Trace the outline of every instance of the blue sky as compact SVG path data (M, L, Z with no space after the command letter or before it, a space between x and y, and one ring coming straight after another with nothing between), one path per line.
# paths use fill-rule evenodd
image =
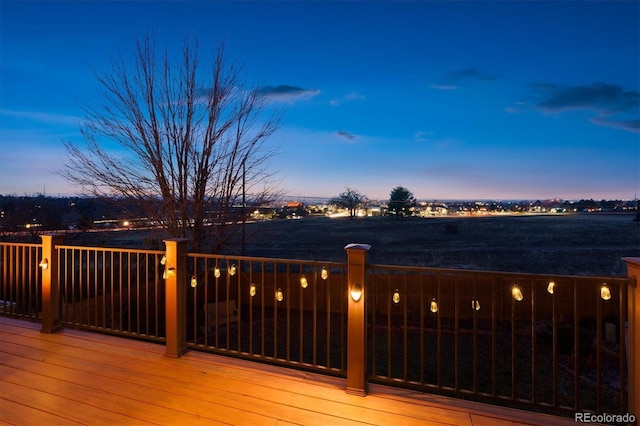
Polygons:
M170 49L179 48L185 35L197 36L204 54L224 39L228 58L243 64L250 80L256 82L285 113L280 130L272 139L282 150L271 162L283 190L292 197L333 197L351 186L372 199L385 199L395 186L406 186L418 199L529 199L632 198L640 193L640 10L639 1L393 1L286 2L148 1L1 1L0 6L0 194L72 195L79 192L53 173L64 159L63 140L79 141L78 126L84 104L90 104L99 91L91 69L103 69L110 55L127 57L133 39L152 28Z

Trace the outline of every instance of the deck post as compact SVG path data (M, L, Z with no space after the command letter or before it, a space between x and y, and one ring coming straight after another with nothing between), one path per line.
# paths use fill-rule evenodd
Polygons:
M58 252L55 246L62 243L63 236L58 234L41 235L42 243L42 258L39 265L42 270L42 315L41 332L49 334L57 332L63 328L60 316L60 284L58 270Z
M347 382L346 393L361 396L367 396L367 364L366 327L365 290L366 254L371 246L366 244L350 244L345 247L348 258L348 294L344 296L348 297L347 351Z
M164 267L165 288L166 336L166 348L165 355L169 357L178 358L187 351L186 338L186 323L187 273L186 269L187 245L188 239L172 239L164 240L166 251L166 261Z
M627 294L628 303L627 322L627 339L628 357L627 361L628 377L629 403L629 412L640 417L640 289L637 284L640 283L640 257L628 258L623 258L627 265L627 274L629 278L629 282Z

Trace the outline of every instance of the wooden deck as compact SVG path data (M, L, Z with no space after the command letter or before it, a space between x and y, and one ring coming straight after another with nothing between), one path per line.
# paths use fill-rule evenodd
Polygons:
M68 329L52 335L39 333L39 325L0 317L0 424L25 425L133 425L138 424L175 425L222 424L245 425L487 425L496 426L512 424L537 425L575 425L572 419L565 419L441 397L371 384L369 396L363 397L347 395L344 390L346 380L192 351L178 359L166 357L162 345Z

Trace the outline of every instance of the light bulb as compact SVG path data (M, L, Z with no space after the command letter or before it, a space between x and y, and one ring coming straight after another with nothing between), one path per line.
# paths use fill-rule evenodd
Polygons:
M163 265L167 264L166 263L166 259L167 261L166 255L163 255L160 260L160 264Z
M438 310L438 305L435 298L434 297L430 304L430 309L432 313L436 313Z
M357 302L361 299L362 293L362 289L360 284L359 283L355 283L352 287L350 292L352 300L356 302Z
M197 280L195 276L194 275L191 279L191 287L193 288L197 287Z
M512 289L512 295L513 299L517 301L521 301L523 300L523 296L522 292L518 286L513 286Z
M229 270L229 275L233 276L234 275L236 274L236 265L234 264L232 264Z
M554 294L555 281L550 281L547 288L547 292L550 294Z
M321 277L324 281L325 280L328 278L328 272L326 268L324 266L321 271Z
M253 297L255 296L257 291L256 289L256 285L252 283L250 287L250 296Z
M601 297L604 300L610 300L612 296L611 293L611 292L607 284L605 282L601 287L600 291Z
M397 288L393 294L393 295L392 299L395 304L398 304L400 301L400 295L398 290Z
M39 264L40 267L44 270L48 269L48 260L49 259L45 258Z
M284 297L282 290L279 287L275 295L277 301L279 302L283 301Z
M215 278L219 278L221 276L221 272L219 268L215 266L214 273Z
M300 284L303 289L308 287L308 282L305 276L303 274L300 278Z
M473 300L472 301L472 309L476 311L480 310L480 305L479 300L475 299Z

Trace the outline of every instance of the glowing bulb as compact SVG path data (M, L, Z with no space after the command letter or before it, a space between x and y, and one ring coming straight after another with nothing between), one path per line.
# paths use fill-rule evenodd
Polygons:
M324 266L321 271L321 277L324 281L325 280L328 278L328 272L326 268Z
M436 313L438 310L438 305L435 298L434 297L430 304L430 309L432 313Z
M191 287L193 288L197 287L197 280L195 276L194 275L191 279Z
M547 292L550 294L554 294L555 281L550 281L547 288Z
M275 295L277 301L279 302L283 301L284 297L282 290L279 287Z
M300 284L303 289L308 287L308 282L305 276L303 274L300 279Z
M362 293L362 289L359 283L355 283L352 287L350 293L353 300L353 301L357 302L361 299Z
M472 309L476 311L480 310L480 305L479 300L475 299L473 300L472 301Z
M175 268L171 267L170 266L167 270L167 272L166 276L171 277L175 276Z
M229 275L233 276L234 275L236 274L236 265L234 264L232 264L229 270Z
M44 270L48 269L48 260L49 259L45 258L39 264L40 267Z
M601 298L606 301L606 300L610 300L612 296L611 293L611 292L607 284L605 282L601 287L600 291L601 295Z
M167 271L165 270L164 269L162 278L165 279L167 278Z
M513 299L517 301L521 301L523 300L523 296L522 292L518 286L513 286L512 289L512 295Z
M165 265L167 260L166 255L163 255L160 260L160 264L164 266Z
M215 266L214 273L215 278L219 278L221 276L221 272L219 268Z
M393 295L392 299L395 304L398 304L400 301L400 295L398 291L398 289L396 289Z
M256 289L256 285L252 283L250 287L250 296L253 297L255 296L257 291Z

